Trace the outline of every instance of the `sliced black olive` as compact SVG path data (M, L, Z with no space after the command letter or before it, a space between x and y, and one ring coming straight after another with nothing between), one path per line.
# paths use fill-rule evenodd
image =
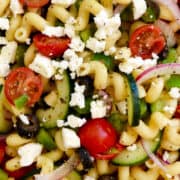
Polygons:
M39 130L39 123L37 119L34 115L28 115L29 124L25 124L22 120L18 118L16 124L16 128L19 135L26 138L30 138L35 137Z
M114 175L103 175L99 177L98 180L117 180L117 177Z
M88 151L85 149L81 147L82 148L78 148L77 151L78 154L81 161L83 165L84 170L87 170L92 167L93 163L92 159Z
M93 82L92 78L91 78L88 76L84 76L82 77L78 77L77 80L78 84L81 85L85 85L85 90L84 94L85 96L89 96L92 95L94 89Z

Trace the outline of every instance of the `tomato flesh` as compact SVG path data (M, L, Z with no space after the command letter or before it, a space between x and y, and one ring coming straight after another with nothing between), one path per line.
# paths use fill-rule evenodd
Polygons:
M19 68L12 70L7 77L5 81L5 95L9 102L14 105L14 100L18 98L23 95L27 95L28 96L28 100L27 105L30 106L34 105L39 99L42 93L43 89L43 85L40 76L35 74L32 70L26 67L19 67Z
M180 104L178 104L176 110L174 117L176 118L180 118Z
M22 4L26 6L33 8L39 8L44 6L49 3L49 0L20 0L21 4Z
M143 25L135 30L131 36L130 38L129 45L130 48L133 56L139 56L143 58L143 59L147 59L152 57L152 53L159 54L164 48L166 43L165 42L165 38L159 28L153 25Z
M81 144L81 145L87 149L92 156L97 156L95 155L103 153L105 152L115 145L115 144L117 141L117 134L113 127L111 125L106 119L102 118L98 118L96 119L92 119L87 121L87 123L80 128L78 133L80 138Z
M5 142L0 142L0 163L2 163L4 159L5 155L5 145L6 147Z
M35 45L35 46L41 54L45 55L45 56L53 58L60 57L68 47L69 43L70 43L70 39L67 37L49 37L45 35L41 34L37 34L33 37L33 41Z

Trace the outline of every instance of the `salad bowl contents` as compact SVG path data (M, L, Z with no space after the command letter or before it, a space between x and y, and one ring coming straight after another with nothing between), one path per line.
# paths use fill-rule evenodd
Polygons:
M179 179L180 175L180 65L180 14L179 1L172 0L65 0L0 0L0 180L27 180L31 179L40 180L117 180L136 180L149 179L153 180L170 179Z

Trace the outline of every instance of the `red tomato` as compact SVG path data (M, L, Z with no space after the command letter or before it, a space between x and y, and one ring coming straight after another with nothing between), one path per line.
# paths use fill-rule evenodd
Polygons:
M39 8L47 4L48 4L49 0L20 0L21 3L26 6L33 8Z
M0 164L3 160L5 155L5 142L0 142Z
M106 160L110 160L114 158L117 154L118 153L112 153L110 154L96 154L93 156L97 159Z
M35 45L39 52L46 56L51 57L57 57L61 56L68 47L69 43L70 43L70 39L67 37L49 37L45 35L41 34L37 34L33 37L33 41Z
M34 103L38 101L42 93L43 89L43 85L40 76L35 74L32 70L26 67L19 67L19 68L12 70L7 77L5 81L5 93L6 97L11 104L14 104L14 100L23 95L27 95L28 96L28 100L27 104L28 106L32 106Z
M87 149L92 156L95 156L96 154L100 154L105 152L115 145L115 144L117 140L117 134L116 132L110 123L105 119L101 118L96 118L98 119L92 119L87 121L87 123L80 128L78 133L80 138L81 144L81 145Z
M174 114L175 118L180 118L180 105L179 103L176 109L175 116Z
M132 34L130 38L129 45L130 48L133 56L140 56L144 59L151 58L153 53L159 54L163 49L164 48L166 43L164 42L166 41L164 36L159 28L153 25L143 25L135 30Z

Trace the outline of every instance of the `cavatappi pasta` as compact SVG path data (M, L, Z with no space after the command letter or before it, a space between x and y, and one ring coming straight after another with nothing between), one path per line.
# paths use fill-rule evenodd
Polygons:
M180 14L179 1L169 0L163 1L147 0L35 0L0 0L0 180L16 180L20 179L51 180L103 180L107 179L116 180L153 180L170 179L174 180L180 178L180 48Z

